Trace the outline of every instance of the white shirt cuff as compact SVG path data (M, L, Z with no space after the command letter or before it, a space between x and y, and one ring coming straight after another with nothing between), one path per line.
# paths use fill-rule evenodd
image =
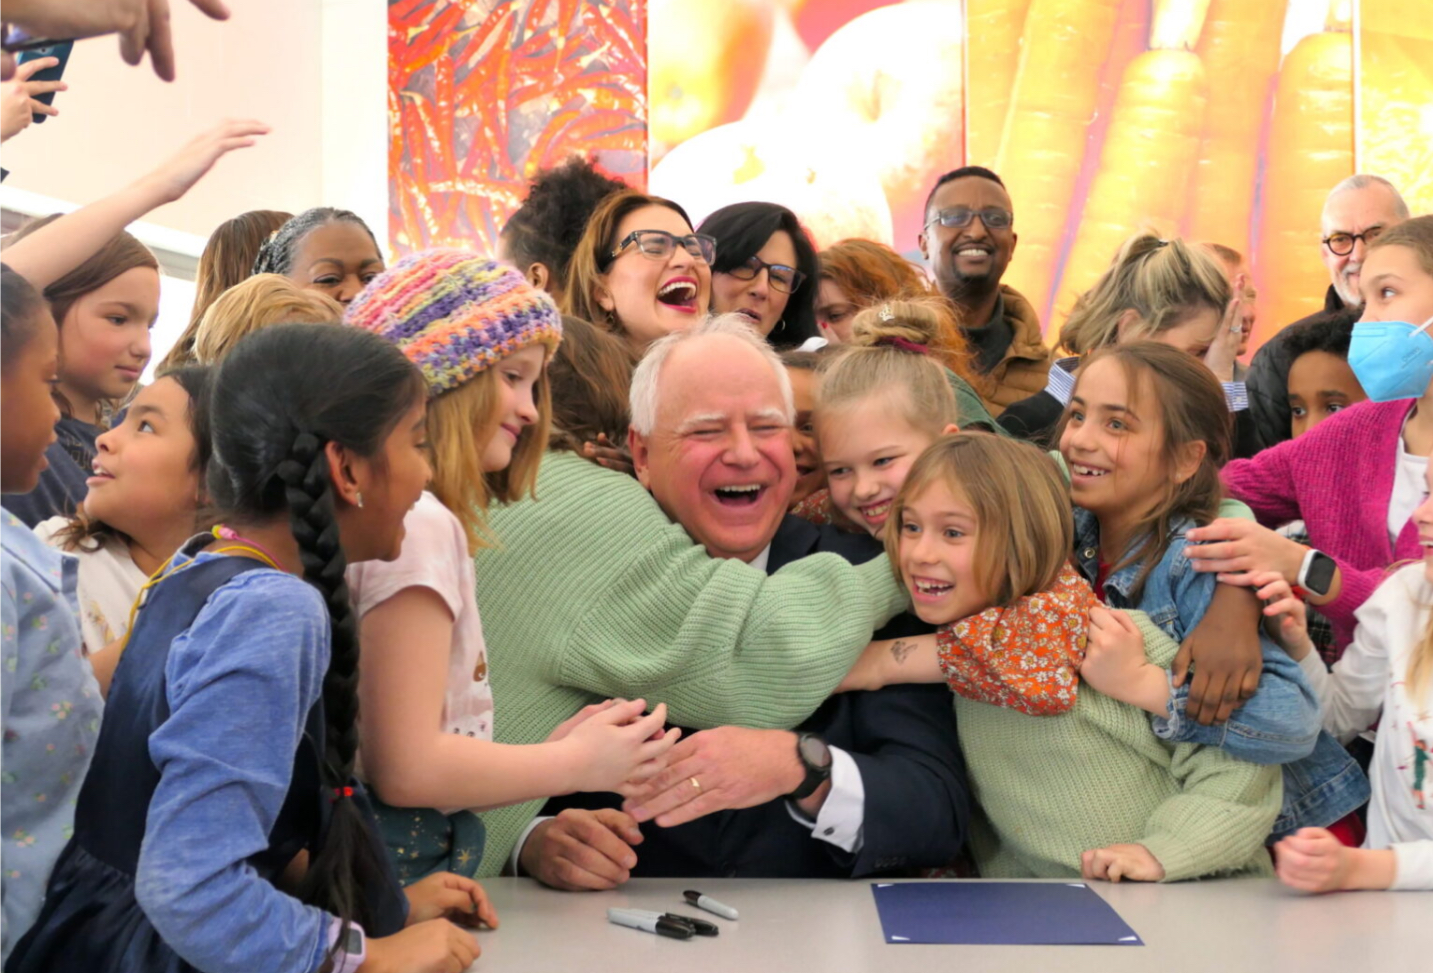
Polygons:
M1079 364L1079 359L1076 357L1057 359L1047 373L1047 380L1046 391L1062 405L1067 406L1072 396L1075 383L1074 372Z
M814 821L802 811L794 801L787 800L787 809L793 820L812 831L812 837L830 843L851 854L858 853L862 847L864 816L864 785L857 764L849 754L839 748L831 747L832 762L829 792L817 817Z
M1246 410L1250 407L1246 384L1242 382L1222 382L1222 386L1230 412L1237 412Z
M540 824L553 819L553 816L543 816L539 815L532 820L523 831L515 845L510 860L511 873L515 876L521 876L520 858L525 845L531 834Z
M1407 842L1395 843L1390 846L1395 855L1395 876L1390 890L1433 890L1433 839L1427 839Z

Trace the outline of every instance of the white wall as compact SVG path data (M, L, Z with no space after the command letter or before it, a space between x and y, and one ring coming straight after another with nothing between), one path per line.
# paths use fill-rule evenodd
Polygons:
M76 205L100 198L150 170L196 134L226 117L255 117L269 124L273 131L252 148L230 154L183 199L146 216L146 233L139 234L153 245L197 252L217 224L249 209L298 211L320 204L352 209L368 221L380 241L387 240L386 0L234 0L228 22L211 22L184 0L171 2L179 79L170 85L158 80L147 63L135 69L122 63L113 37L78 42L64 75L72 88L56 97L61 116L29 128L4 146L3 162L11 172L0 195L7 207L35 208L29 194ZM194 288L185 282L166 277L154 338L157 361L187 323Z

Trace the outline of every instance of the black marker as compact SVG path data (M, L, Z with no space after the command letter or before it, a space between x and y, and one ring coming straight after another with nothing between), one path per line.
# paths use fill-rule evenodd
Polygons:
M650 917L639 912L614 908L609 908L608 913L609 922L653 933L670 938L687 940L695 935L693 927L686 923L673 920L665 916Z
M683 894L686 901L698 907L727 919L738 920L738 911L733 908L708 897L698 891L686 890Z
M665 918L683 923L691 927L696 935L710 937L719 935L719 928L716 924L698 918L676 913L662 913L646 910L624 909L619 911L652 919Z

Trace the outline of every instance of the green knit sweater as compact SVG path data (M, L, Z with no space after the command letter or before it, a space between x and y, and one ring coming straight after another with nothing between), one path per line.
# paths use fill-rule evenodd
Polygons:
M1185 744L1168 746L1153 735L1147 714L1135 707L1117 702L1082 684L1073 710L1059 716L1037 717L956 696L960 740L976 797L985 814L973 833L973 848L983 877L1079 877L1081 852L1119 843L1142 843L1164 865L1166 881L1234 873L1271 875L1273 871L1263 844L1280 809L1283 788L1279 767L1241 763L1218 749ZM1148 660L1164 669L1170 666L1179 646L1137 611L1132 614L1144 635Z
M491 667L497 741L518 744L537 743L584 705L613 695L667 703L671 723L700 728L731 724L762 728L789 728L809 717L837 686L877 628L909 606L907 593L895 580L884 556L857 567L832 553L806 557L771 576L740 561L713 559L668 517L637 482L569 453L549 453L543 458L536 498L493 509L489 525L500 546L476 555L477 596ZM480 875L497 875L541 800L484 813L488 834Z

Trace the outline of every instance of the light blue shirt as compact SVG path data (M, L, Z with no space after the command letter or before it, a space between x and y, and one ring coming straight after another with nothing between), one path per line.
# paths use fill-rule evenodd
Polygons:
M278 890L247 862L265 848L288 791L307 714L319 698L330 655L330 619L319 592L297 577L271 569L256 569L239 575L215 591L188 630L173 640L166 666L168 717L150 736L148 752L162 776L151 801L135 884L137 900L158 933L186 962L212 973L249 973L259 970L315 970L323 963L331 916ZM200 553L197 562L223 555Z
M3 671L0 675L0 694L3 698L3 760L0 769L0 893L3 897L3 954L5 958L38 916L51 870L72 834L76 801L97 740L103 703L92 669L82 655L82 639L78 617L76 560L51 549L7 510L0 525L3 548Z

